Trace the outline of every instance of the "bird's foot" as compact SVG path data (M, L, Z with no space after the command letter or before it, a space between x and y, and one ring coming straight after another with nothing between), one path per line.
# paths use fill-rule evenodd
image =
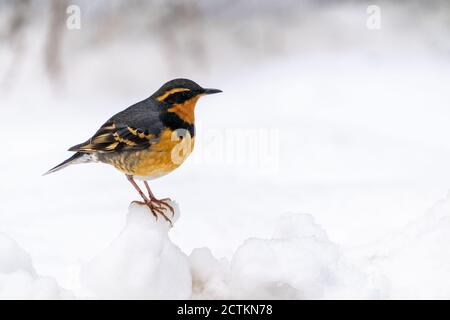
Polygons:
M173 218L175 213L174 208L167 202L171 202L171 199L169 198L160 199L152 198L151 201L152 202L156 204L159 208L163 209L164 207L170 210L171 212L172 218Z
M160 215L168 222L169 222L171 227L173 227L173 223L172 222L166 215L164 211L166 211L160 202L155 202L154 200L151 200L147 201L135 201L131 202L134 204L144 205L148 207L155 218L158 219L158 215ZM172 210L172 218L174 213L173 208L172 207L171 212Z

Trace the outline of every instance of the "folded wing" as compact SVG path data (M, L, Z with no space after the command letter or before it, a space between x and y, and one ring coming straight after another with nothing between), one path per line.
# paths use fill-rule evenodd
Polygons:
M105 124L98 130L94 136L87 141L78 145L72 147L68 150L85 153L99 152L103 153L130 150L140 150L149 148L151 144L158 140L158 137L154 134L150 133L147 129L140 128L136 128L129 126L119 126L111 122Z

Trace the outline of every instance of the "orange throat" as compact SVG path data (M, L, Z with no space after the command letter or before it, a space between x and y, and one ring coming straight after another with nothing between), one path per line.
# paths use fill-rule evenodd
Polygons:
M193 124L195 120L195 112L194 114L196 104L199 98L199 96L197 96L181 104L175 104L171 106L168 110L170 112L176 113L178 117L184 121L190 124Z

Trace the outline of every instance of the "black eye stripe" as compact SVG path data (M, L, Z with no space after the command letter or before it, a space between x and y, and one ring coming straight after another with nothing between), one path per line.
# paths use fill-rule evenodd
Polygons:
M196 96L196 93L190 90L188 91L177 92L170 95L164 100L167 102L173 104L179 104L184 102Z

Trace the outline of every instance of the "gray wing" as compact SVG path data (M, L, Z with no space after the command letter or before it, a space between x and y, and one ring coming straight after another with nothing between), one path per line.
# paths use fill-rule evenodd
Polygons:
M86 153L97 152L112 152L126 150L139 150L147 148L153 143L159 140L159 136L164 126L159 117L161 109L158 105L149 98L133 105L109 119L94 135L94 136L87 141L78 145L72 147L68 150Z

